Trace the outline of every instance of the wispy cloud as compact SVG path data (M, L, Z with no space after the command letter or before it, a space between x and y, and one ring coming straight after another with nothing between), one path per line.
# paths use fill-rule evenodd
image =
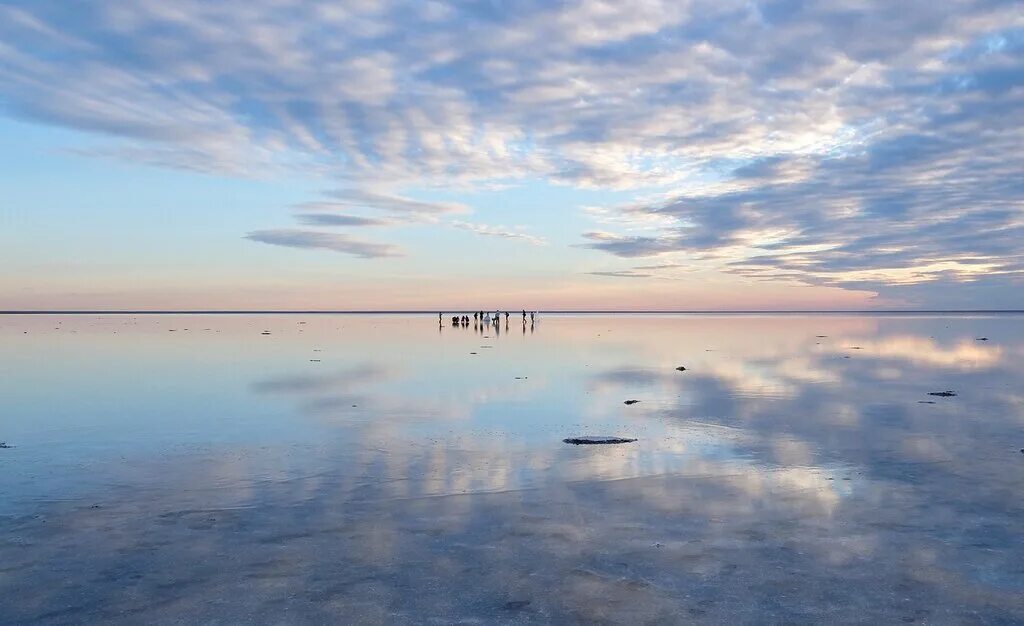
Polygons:
M357 227L368 226L383 226L393 224L393 221L386 219L328 213L304 213L295 215L295 219L302 224L310 226L323 226L327 227L336 226L353 226Z
M615 271L597 271L587 272L587 274L597 276L623 278L649 278L653 276L652 274L633 271L634 270L617 270Z
M457 221L452 221L451 225L459 229L470 231L479 235L522 240L534 245L546 245L548 241L543 238L528 234L519 230L515 230L500 226L494 226Z
M325 249L367 259L401 256L400 252L397 246L360 240L345 234L293 229L276 229L255 231L248 233L246 238L257 242L280 246L305 249Z
M579 247L589 248L606 252L625 258L644 257L675 251L677 247L674 241L667 237L662 238L646 236L629 236L599 231L583 233L583 237L589 239L591 243L579 244Z
M328 202L307 203L301 206L315 206L322 209L329 208L347 208L368 209L386 212L410 218L425 218L448 214L468 213L468 208L461 203L447 202L433 202L423 201L397 195L377 192L360 189L341 189L325 192L334 201Z

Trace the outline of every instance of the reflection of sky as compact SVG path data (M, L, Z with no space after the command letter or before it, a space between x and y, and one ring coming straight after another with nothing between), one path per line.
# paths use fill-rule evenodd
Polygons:
M0 451L3 535L23 538L0 546L5 562L23 563L18 575L0 575L3 597L52 583L43 565L73 549L72 580L92 557L114 570L186 572L188 562L231 548L251 574L264 562L260 540L295 554L282 585L311 584L296 572L335 554L343 563L372 569L373 588L353 592L364 609L390 607L451 617L496 619L487 607L457 602L445 610L425 599L394 599L393 576L408 577L395 555L423 562L424 578L405 579L406 588L422 589L431 576L469 585L471 561L492 567L475 594L498 590L557 556L563 600L544 595L545 585L525 585L549 619L584 619L575 601L621 593L624 607L646 598L656 617L684 610L716 622L749 611L773 611L777 619L825 619L792 603L822 604L812 590L835 583L879 602L871 615L882 621L917 615L916 610L985 610L985 618L1021 619L1024 584L1015 532L1024 517L1017 501L1024 479L1017 438L1024 423L1021 317L797 316L550 316L525 332L513 319L508 333L442 326L428 317L296 316L22 317L0 317L0 439L15 447ZM164 587L144 587L138 609L155 617L211 618L198 606L160 614ZM773 567L812 582L783 602L763 578ZM565 446L560 439L577 434L622 434L640 438L628 446ZM17 615L27 619L67 600L60 585L34 594ZM164 547L147 557L131 551L162 539L193 542L189 558L168 563ZM884 585L903 585L915 608L879 600ZM45 529L29 518L59 523L59 542L44 542ZM83 584L98 597L125 577ZM108 541L127 541L131 559L114 556ZM339 555L322 536L365 555ZM208 572L218 585L235 584L231 573ZM217 592L206 588L179 595L194 600ZM956 389L956 398L934 398L927 392ZM865 567L878 572L873 583L861 578ZM695 590L688 605L679 586ZM115 527L118 539L96 531ZM616 558L635 569L617 571Z

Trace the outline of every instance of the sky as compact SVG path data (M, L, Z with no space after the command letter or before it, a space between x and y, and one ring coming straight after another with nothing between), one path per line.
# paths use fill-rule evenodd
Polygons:
M0 0L0 310L434 310L477 309L663 310L1024 309L1024 9L1019 0L698 0L442 2L251 0Z

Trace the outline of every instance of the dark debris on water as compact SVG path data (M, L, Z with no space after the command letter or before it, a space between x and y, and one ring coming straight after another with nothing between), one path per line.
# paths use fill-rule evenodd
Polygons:
M947 391L929 392L928 391L928 395L932 396L943 397L953 397L957 396L957 392L950 390L945 390Z
M604 436L585 436L581 437L571 437L563 440L564 443L575 445L592 445L615 444L631 443L638 440L634 438L628 438Z

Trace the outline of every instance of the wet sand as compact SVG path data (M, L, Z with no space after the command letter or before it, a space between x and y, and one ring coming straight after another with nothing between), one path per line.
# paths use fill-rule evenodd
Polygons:
M1012 623L1024 621L1024 397L1024 316L544 316L532 329L512 321L508 330L438 327L436 317L284 316L0 316L0 439L11 446L0 451L0 614L10 623L326 623L836 623ZM563 438L616 435L638 441L620 445L568 445Z

